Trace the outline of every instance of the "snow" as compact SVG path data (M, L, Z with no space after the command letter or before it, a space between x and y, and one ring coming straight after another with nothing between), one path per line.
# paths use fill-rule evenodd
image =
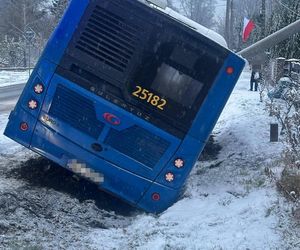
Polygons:
M12 154L18 150L19 150L22 148L18 145L20 144L15 143L11 140L3 135L4 129L7 122L7 114L0 114L0 160L2 154L10 153Z
M193 28L198 32L203 35L216 42L222 46L226 48L227 48L227 44L224 38L219 34L214 31L209 29L190 19L167 7L165 10L160 10L163 12L181 22Z
M18 84L22 84L26 83L29 77L29 72L27 71L1 71L0 69L0 87L8 86Z
M148 5L148 4L153 2L153 4L150 4L150 6L170 16L176 20L186 25L195 30L199 33L205 36L215 42L226 48L228 48L226 40L219 34L216 32L207 28L192 20L184 16L179 13L168 7L164 8L165 4L158 2L162 2L159 0L152 1L144 0L138 0L140 1Z
M61 178L62 172L49 172L31 166L24 168L29 177L18 180L16 176L8 176L4 174L12 169L17 172L25 167L20 167L20 163L36 156L2 135L9 113L0 114L0 202L6 201L0 209L0 246L26 246L33 248L51 249L55 248L70 249L218 249L226 250L237 249L296 249L299 239L289 228L289 203L276 190L276 186L265 174L264 167L278 168L280 154L283 149L282 143L269 143L269 126L272 121L260 100L259 93L249 91L250 71L244 71L213 132L217 143L223 147L216 159L198 162L194 168L187 183L182 199L160 215L153 215L134 210L120 214L123 205L99 193L101 203L95 198L83 201L72 190L77 186L68 181L69 177L58 182L63 182L59 188L51 183ZM13 195L7 200L3 194L8 190L18 197L24 206L12 212L11 207L20 203L13 204ZM25 209L27 200L31 205L35 214ZM114 208L108 210L106 203L116 204ZM9 210L3 210L7 202ZM70 190L64 188L71 184ZM35 185L36 180L40 185ZM15 229L10 231L11 226Z
M126 249L134 248L141 249L276 249L281 248L281 236L276 229L279 219L273 211L277 201L277 194L274 186L269 183L264 174L264 167L279 157L282 147L281 143L269 143L269 126L270 120L264 109L264 104L259 102L259 93L248 91L249 86L250 72L244 72L233 93L214 131L218 142L223 148L217 160L198 163L190 177L185 194L185 198L179 201L158 217L147 215L139 216L126 230L120 229L113 233L114 237L110 247ZM103 230L92 232L91 239L95 241L95 246L100 245L103 240ZM221 162L216 169L212 166Z
M293 81L288 77L283 77L278 80L282 82L287 82L291 83Z

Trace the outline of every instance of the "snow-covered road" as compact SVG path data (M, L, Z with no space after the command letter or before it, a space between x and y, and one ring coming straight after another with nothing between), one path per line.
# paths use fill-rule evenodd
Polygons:
M13 108L23 89L25 85L26 84L15 84L17 85L13 85L0 87L0 113L3 113L8 112L13 109Z
M276 190L275 184L268 179L264 172L265 166L277 168L278 160L283 147L280 143L269 143L269 130L270 118L264 108L264 104L259 101L259 93L248 91L250 72L244 72L214 130L215 141L222 147L217 159L198 162L189 178L183 198L163 213L157 216L146 214L130 207L118 200L100 191L92 184L75 178L68 172L43 159L36 159L37 156L6 138L2 134L8 114L0 114L0 249L25 247L41 249L189 249L297 249L297 239L287 226L290 213L288 203Z

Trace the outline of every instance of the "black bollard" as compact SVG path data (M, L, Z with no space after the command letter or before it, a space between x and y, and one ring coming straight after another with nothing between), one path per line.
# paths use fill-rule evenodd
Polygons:
M270 142L278 142L278 124L270 124Z

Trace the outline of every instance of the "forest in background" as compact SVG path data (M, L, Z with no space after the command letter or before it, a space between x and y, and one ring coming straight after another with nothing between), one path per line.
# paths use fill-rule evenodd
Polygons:
M0 0L0 67L26 67L34 65L44 47L46 42L63 14L69 0ZM227 40L229 47L233 50L238 51L293 22L299 18L300 4L299 0L233 0L232 8L231 35ZM226 37L225 32L225 13L221 16L216 16L216 7L220 5L220 1L214 0L167 0L169 6L173 8L195 21L203 25L216 31ZM274 48L270 50L272 57L300 58L300 35L297 34L287 40L279 44ZM252 19L255 24L255 28L249 40L245 43L242 42L242 35L243 21L244 17ZM263 10L262 1L265 1L265 10ZM222 2L226 6L226 0Z
M56 26L64 11L68 3L68 0L0 0L0 67L30 67L34 66L52 32Z

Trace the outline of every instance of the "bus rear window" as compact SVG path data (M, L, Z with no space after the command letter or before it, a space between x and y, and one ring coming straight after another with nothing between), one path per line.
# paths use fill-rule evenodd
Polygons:
M140 63L133 74L129 84L129 89L130 102L135 103L148 114L186 133L193 121L224 62L226 55L218 53L215 49L201 44L194 44L194 48L183 41L168 38L172 41L161 42L144 47Z
M222 66L228 55L229 51L213 43L205 37L192 31L178 23L161 16L149 19L138 14L132 18L120 13L122 22L108 28L104 22L95 27L93 19L98 12L98 7L96 12L91 11L87 13L80 25L57 69L57 73L86 89L133 114L182 139L191 127L193 121ZM131 34L129 39L128 27L135 34ZM117 37L117 44L110 42ZM107 31L112 31L111 36L107 36ZM100 32L100 28L106 30ZM110 21L111 17L106 16Z
M157 74L151 87L161 95L164 96L185 107L191 107L195 101L200 92L204 85L204 84L181 72L169 65L164 63L157 69Z

